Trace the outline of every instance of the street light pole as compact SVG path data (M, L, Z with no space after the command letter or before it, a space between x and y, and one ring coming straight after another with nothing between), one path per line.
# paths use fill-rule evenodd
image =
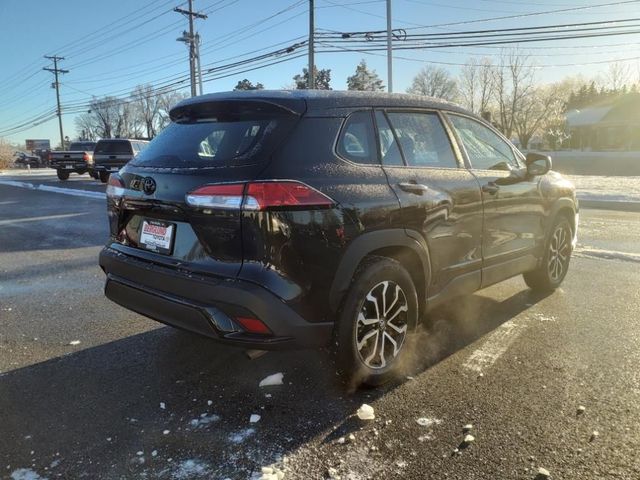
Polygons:
M386 0L387 14L387 61L388 77L387 81L388 85L388 92L393 92L393 83L392 62L392 41L391 0Z

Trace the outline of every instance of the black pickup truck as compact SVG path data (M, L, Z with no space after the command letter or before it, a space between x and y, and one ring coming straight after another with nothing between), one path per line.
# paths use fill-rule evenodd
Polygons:
M100 179L103 184L108 181L110 174L116 172L130 161L136 155L147 146L148 141L133 139L116 138L118 139L100 139L95 147L94 155L93 176Z
M93 152L97 142L85 141L82 142L72 142L69 147L69 151L51 151L49 155L49 162L51 167L56 169L59 180L68 180L70 173L75 173L82 174L92 171L93 163Z

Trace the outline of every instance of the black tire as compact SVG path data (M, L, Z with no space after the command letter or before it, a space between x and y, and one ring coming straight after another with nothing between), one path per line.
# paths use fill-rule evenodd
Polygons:
M353 281L347 293L340 312L335 332L335 355L338 372L344 381L354 387L364 384L378 386L390 380L404 364L410 349L408 345L409 338L414 331L418 320L418 304L415 286L410 275L398 261L386 257L370 256L364 260L355 273ZM386 311L377 304L387 301L395 302ZM368 325L361 321L375 319L375 322Z
M70 173L66 171L58 170L57 171L57 176L59 180L64 181L68 179L70 175Z
M98 172L92 171L90 171L90 176L96 180L99 180L99 176Z
M572 241L573 235L571 225L566 217L560 216L554 222L547 236L545 247L544 255L538 269L523 274L525 282L533 291L550 292L558 288L564 279L568 271L572 250Z
M109 179L110 174L107 172L102 171L100 172L99 173L99 178L102 183L107 183Z

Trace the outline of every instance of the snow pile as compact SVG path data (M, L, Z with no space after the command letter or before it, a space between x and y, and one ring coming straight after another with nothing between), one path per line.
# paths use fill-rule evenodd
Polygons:
M259 387L281 385L283 384L283 373L279 372L268 376L261 381L260 380Z
M356 413L359 419L364 420L374 420L375 418L374 408L367 404L362 404L360 408L358 409Z

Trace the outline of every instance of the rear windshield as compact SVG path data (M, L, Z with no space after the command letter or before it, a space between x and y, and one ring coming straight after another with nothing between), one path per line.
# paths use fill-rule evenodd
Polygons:
M131 145L129 141L115 141L112 140L108 141L99 141L96 146L94 153L97 154L110 154L114 155L123 154L132 154Z
M95 146L95 142L73 142L75 143L71 143L69 147L69 151L93 151Z
M266 156L272 147L290 128L294 121L290 116L249 119L244 118L236 121L218 121L211 119L182 123L172 123L139 153L132 164L137 166L178 168L185 167L216 167L251 164Z

